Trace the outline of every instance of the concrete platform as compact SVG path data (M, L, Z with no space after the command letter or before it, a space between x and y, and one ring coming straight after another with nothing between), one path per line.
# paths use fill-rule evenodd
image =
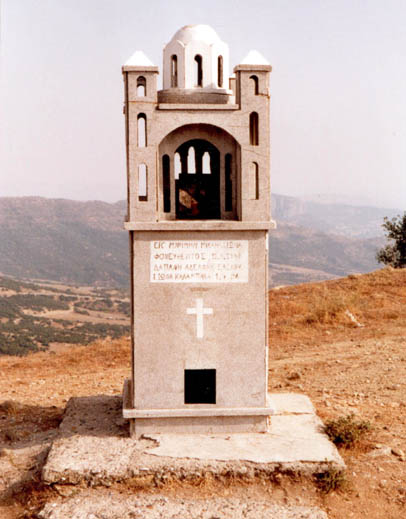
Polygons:
M166 475L181 479L202 477L208 472L212 475L232 474L249 478L259 473L268 474L291 471L309 475L325 471L331 468L344 469L345 465L336 448L322 432L322 423L315 413L312 404L306 396L297 394L274 394L270 395L277 412L272 416L270 431L266 433L252 433L225 435L174 434L154 435L135 440L128 437L128 429L121 415L121 398L108 396L73 398L68 403L64 419L60 427L61 438L54 442L43 470L43 481L49 484L77 484L84 481L93 484L104 485L149 476L154 482L164 480Z

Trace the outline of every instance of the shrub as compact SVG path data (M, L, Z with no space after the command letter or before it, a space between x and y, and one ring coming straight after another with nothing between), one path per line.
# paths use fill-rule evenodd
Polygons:
M10 416L14 417L17 416L20 411L22 407L23 406L19 403L13 400L7 400L1 403L0 404L0 414L4 415L5 416Z
M377 252L376 257L377 261L396 268L406 268L406 212L403 214L391 219L385 217L382 226L385 229L387 238L391 242L388 244Z
M347 483L346 475L344 471L339 469L332 468L324 472L315 475L317 485L322 492L327 494L333 491L339 490L343 490L347 486L348 482Z
M333 443L340 447L350 448L368 432L371 430L371 426L369 422L365 421L356 421L354 415L352 414L333 420L327 421L324 427L324 431Z

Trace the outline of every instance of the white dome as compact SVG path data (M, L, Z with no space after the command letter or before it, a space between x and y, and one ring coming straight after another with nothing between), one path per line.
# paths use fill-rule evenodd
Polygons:
M227 88L228 81L229 53L227 44L221 40L215 31L208 25L201 24L197 25L187 25L178 30L163 50L163 90L170 88L191 89L208 89L223 90Z
M196 25L187 25L178 30L173 37L171 41L178 41L184 44L187 44L193 41L197 42L198 41L206 44L207 45L212 45L215 43L220 43L221 41L219 37L212 27L208 25L202 24L198 24Z

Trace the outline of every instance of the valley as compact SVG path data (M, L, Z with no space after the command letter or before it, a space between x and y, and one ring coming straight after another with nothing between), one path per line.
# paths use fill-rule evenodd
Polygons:
M31 351L43 351L70 344L87 344L99 338L108 337L117 338L129 333L130 301L124 290L95 288L86 286L82 287L49 282L25 282L0 275L0 355L24 355Z

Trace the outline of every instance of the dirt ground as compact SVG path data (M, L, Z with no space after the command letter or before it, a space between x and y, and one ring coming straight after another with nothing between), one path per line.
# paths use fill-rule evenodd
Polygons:
M343 489L325 494L320 492L314 482L284 476L274 481L204 481L197 485L173 481L159 489L122 486L120 492L155 493L200 499L233 495L246 499L267 499L271 502L319 506L328 513L330 519L366 518L375 519L401 519L406 516L406 271L385 269L371 274L320 283L275 289L270 292L270 333L269 392L303 392L311 398L320 417L325 421L354 413L357 419L368 420L373 428L368 436L353 448L339 450L347 465L347 484ZM11 519L34 517L41 503L62 491L43 487L40 481L40 471L51 442L56 435L66 402L72 396L121 393L123 381L130 373L130 345L127 339L99 341L89 346L76 346L53 352L31 354L24 358L0 357L0 518Z

